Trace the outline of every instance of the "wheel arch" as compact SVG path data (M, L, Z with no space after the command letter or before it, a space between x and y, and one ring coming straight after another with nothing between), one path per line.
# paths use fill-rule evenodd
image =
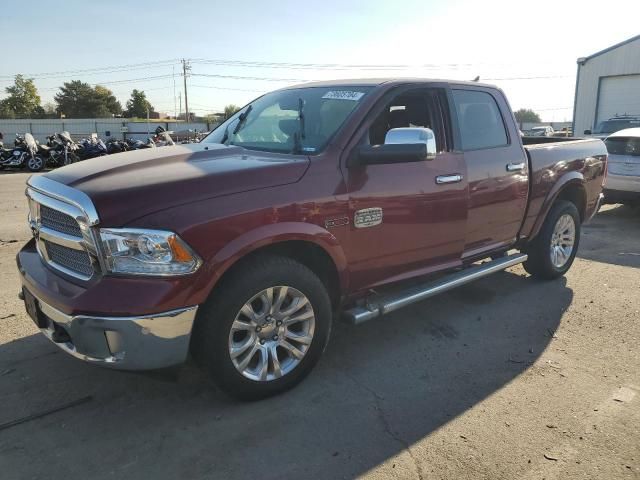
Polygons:
M570 172L557 181L548 193L544 203L532 229L529 239L534 239L539 233L541 228L553 205L559 200L566 200L574 203L579 213L581 222L586 221L587 194L584 183L584 176L579 172Z
M209 280L206 290L207 297L233 270L241 267L257 255L270 254L290 257L306 266L319 276L327 288L334 306L338 305L348 286L348 274L345 254L337 239L331 233L317 225L294 222L288 222L263 226L245 233L227 244L207 262L205 274Z

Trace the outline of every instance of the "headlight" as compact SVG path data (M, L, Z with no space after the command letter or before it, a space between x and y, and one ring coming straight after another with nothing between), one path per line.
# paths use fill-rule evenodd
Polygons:
M103 251L107 268L110 273L146 275L181 275L194 272L199 266L201 262L199 257L193 252L189 246L174 233L169 231L138 229L101 229L100 234Z

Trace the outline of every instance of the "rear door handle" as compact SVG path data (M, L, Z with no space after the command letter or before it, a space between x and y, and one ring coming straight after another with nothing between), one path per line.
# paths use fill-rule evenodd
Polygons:
M457 183L461 181L462 181L462 175L458 174L450 174L448 175L442 175L438 176L435 178L436 184L440 184Z
M508 172L520 171L524 170L526 165L524 162L520 162L522 163L510 163L506 165L506 168Z

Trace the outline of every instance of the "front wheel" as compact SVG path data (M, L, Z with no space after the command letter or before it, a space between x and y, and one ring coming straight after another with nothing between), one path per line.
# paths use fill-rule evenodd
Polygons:
M45 162L43 158L39 155L34 155L29 158L26 165L29 171L34 172L38 172L44 169L45 165Z
M290 389L307 376L318 361L327 343L330 333L332 312L330 299L322 281L307 267L287 257L266 256L254 258L230 274L201 308L192 335L192 352L196 360L210 372L214 381L225 391L235 397L247 400L254 400L274 395Z
M572 265L578 248L580 237L580 216L575 204L564 200L559 200L554 204L546 218L538 235L526 249L529 258L523 265L526 271L533 276L545 279L555 279L565 274Z

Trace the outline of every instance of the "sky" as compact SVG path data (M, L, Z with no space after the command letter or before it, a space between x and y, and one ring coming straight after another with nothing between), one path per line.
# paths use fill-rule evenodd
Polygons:
M640 0L579 1L421 0L360 2L344 0L266 2L249 0L235 2L212 0L182 1L86 1L4 0L0 6L0 31L5 32L0 67L0 99L15 74L21 73L33 78L44 103L50 102L64 81L79 80L109 87L124 106L133 88L144 90L157 111L174 114L184 90L180 59L190 59L191 71L186 81L190 110L202 115L222 111L226 104L244 105L260 94L295 83L318 79L410 76L469 80L479 75L481 81L497 85L505 91L513 108L533 108L546 121L571 121L577 60L640 33Z

